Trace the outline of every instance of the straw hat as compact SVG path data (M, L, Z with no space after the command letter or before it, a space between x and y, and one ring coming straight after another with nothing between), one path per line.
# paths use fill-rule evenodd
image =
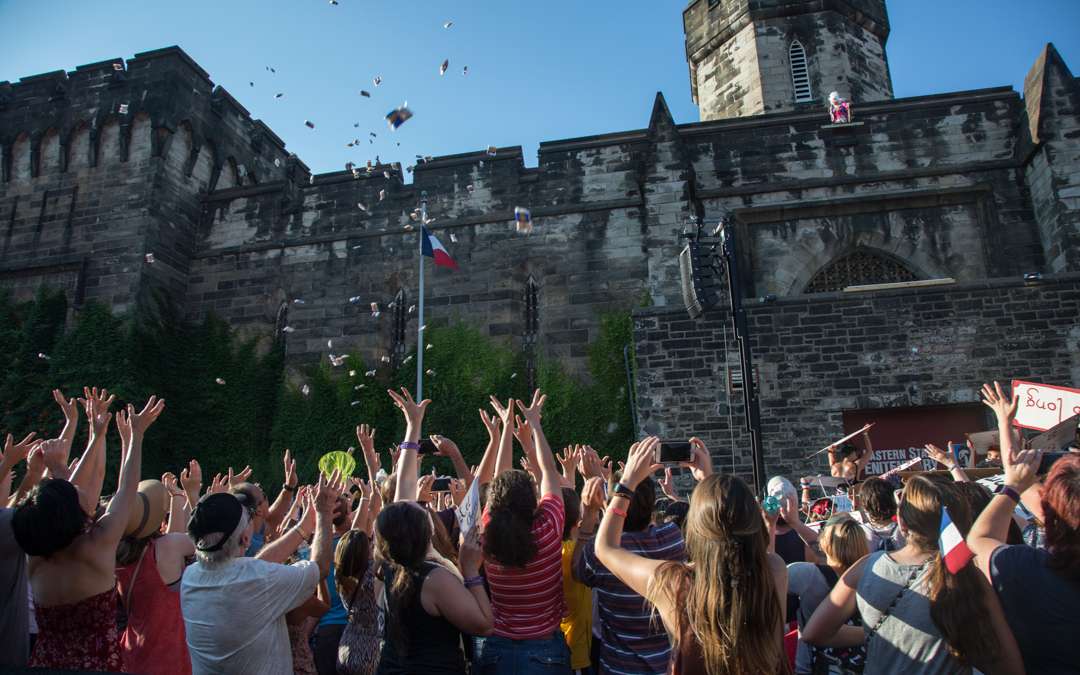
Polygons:
M137 493L125 531L125 536L137 539L142 539L148 537L159 530L167 512L169 500L168 491L160 480L142 480L139 485Z

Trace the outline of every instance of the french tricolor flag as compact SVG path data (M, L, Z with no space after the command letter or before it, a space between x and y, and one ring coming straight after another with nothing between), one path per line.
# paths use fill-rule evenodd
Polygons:
M422 236L422 251L423 255L433 258L434 265L446 267L453 269L457 269L458 265L452 258L439 240L429 231L423 226L421 226Z
M960 532L952 520L947 509L943 504L942 511L941 526L939 538L939 547L947 568L951 574L956 574L972 559L973 555Z

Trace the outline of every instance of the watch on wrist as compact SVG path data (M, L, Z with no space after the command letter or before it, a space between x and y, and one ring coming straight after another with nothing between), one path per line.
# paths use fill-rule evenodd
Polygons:
M614 488L614 496L622 496L631 500L636 492L621 482L617 482Z

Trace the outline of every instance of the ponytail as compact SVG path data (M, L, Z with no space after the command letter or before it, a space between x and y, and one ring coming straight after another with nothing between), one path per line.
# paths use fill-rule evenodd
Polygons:
M953 522L964 537L972 525L971 512L967 502L952 484L934 481L922 476L914 476L906 483L899 516L907 528L909 542L921 550L931 554L929 571L925 578L931 619L941 633L952 656L965 665L970 665L974 657L983 662L993 662L1001 651L994 632L981 629L991 612L987 600L990 589L983 575L971 564L966 565L955 574L949 572L939 547L939 539L943 505L947 507Z
M942 634L952 656L965 665L971 665L974 658L986 663L995 662L1001 650L994 631L981 629L991 614L986 599L987 582L980 571L972 564L966 565L955 574L950 573L940 552L936 551L926 578L929 594L931 619Z

